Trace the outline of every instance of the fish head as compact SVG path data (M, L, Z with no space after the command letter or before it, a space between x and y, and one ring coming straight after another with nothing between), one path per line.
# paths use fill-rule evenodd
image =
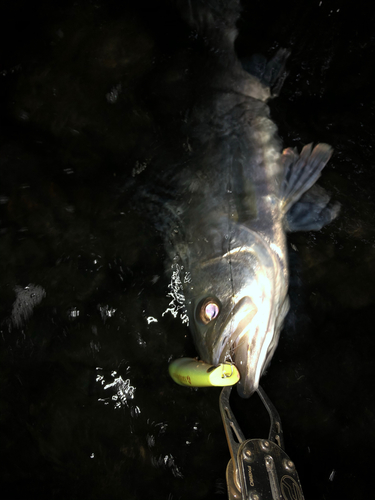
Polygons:
M241 375L238 390L240 396L247 398L257 389L261 375L274 354L283 322L289 308L287 293L287 274L285 258L280 260L270 246L256 233L243 226L238 226L229 246L222 255L195 262L190 264L191 281L185 291L186 303L195 344L202 359L207 362L216 365L223 362L234 362Z

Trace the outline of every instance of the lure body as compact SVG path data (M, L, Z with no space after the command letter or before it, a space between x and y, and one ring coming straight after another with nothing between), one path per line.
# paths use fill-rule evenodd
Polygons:
M209 387L213 386L220 387L236 385L240 378L240 374L238 370L233 364L223 363L215 366L193 358L179 358L179 359L172 361L169 366L169 374L176 383L183 386L198 387Z

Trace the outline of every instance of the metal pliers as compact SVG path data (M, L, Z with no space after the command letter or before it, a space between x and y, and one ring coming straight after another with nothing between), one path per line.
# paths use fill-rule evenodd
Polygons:
M248 500L304 500L301 484L294 464L284 450L283 432L279 415L276 409L260 386L257 392L270 417L271 423L268 439L250 439L246 440L240 428L229 404L229 399L232 387L230 386L222 389L220 397L220 409L231 457L227 467L226 477L229 500L237 499Z

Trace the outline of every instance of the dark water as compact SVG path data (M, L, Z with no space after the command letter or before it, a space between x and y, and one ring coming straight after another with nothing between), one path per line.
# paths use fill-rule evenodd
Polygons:
M195 354L188 328L166 311L169 307L170 275L164 273L164 252L159 235L118 187L131 178L135 188L147 180L147 171L157 161L172 161L182 148L181 123L191 96L184 76L193 58L187 49L190 33L170 4L141 2L16 2L1 8L1 106L2 122L0 142L1 362L1 497L8 499L195 499L226 498L225 469L229 456L218 408L219 389L191 390L174 385L166 373L169 359ZM318 233L293 234L290 238L291 282L291 308L278 349L262 384L282 416L287 452L295 460L307 500L366 499L372 496L372 472L375 447L374 353L375 252L374 97L375 16L371 2L314 1L245 2L237 48L242 58L257 52L270 57L278 47L290 47L289 76L279 97L270 106L285 146L299 146L311 142L328 142L336 150L320 181L343 206L339 219ZM267 419L253 401L232 402L248 438L266 436Z

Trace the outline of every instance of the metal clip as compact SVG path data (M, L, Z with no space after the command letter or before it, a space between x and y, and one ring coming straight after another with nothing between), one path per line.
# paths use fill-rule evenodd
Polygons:
M229 500L235 499L250 500L304 500L301 486L295 466L284 450L283 433L279 414L261 387L258 388L258 394L270 417L271 424L268 439L252 439L246 440L231 409L229 402L232 387L225 387L222 391L220 397L220 408L231 457L227 467L226 476Z

